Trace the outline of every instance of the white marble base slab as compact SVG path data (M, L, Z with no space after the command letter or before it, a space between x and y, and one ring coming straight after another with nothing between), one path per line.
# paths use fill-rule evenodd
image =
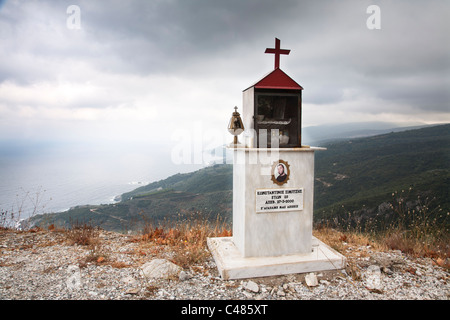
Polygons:
M273 257L243 257L234 244L232 237L219 237L217 238L207 238L208 247L214 258L220 275L225 280L260 277L298 273L304 273L331 270L338 270L345 268L346 258L313 236L312 242L312 252L308 254L298 254L284 255Z

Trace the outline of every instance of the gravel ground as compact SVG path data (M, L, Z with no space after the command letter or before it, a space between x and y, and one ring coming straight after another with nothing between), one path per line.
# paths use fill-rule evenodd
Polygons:
M347 256L349 266L345 270L260 278L224 281L219 276L214 262L211 257L204 263L186 268L180 274L167 278L147 278L143 271L143 265L155 259L170 259L170 248L160 248L141 241L133 241L133 237L116 233L100 231L98 248L70 244L64 232L52 231L24 232L0 230L0 300L195 300L448 300L450 295L449 272L428 258L414 259L403 254L399 251L373 252L371 246L357 247L348 246L343 254Z

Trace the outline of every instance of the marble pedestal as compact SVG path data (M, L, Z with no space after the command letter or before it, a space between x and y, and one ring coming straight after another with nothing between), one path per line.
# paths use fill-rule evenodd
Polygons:
M213 255L222 278L227 279L244 278L339 269L345 267L345 258L317 239L312 236L314 176L314 152L321 148L302 148L234 148L233 171L233 236L228 238L208 238L208 246ZM272 177L280 160L289 167L289 175L286 183L278 185ZM301 196L295 196L295 203L300 205L296 208L290 208L283 203L283 199L294 199L290 192L301 190ZM261 203L261 192L268 194Z
M237 248L234 243L232 237L221 237L217 238L207 238L208 247L214 258L220 275L223 280L250 278L299 273L305 273L332 270L337 270L345 268L346 258L316 238L312 237L312 249L310 253L306 254L296 254L266 257L255 257L245 258Z
M315 148L273 148L269 149L253 148L235 148L234 152L233 167L233 242L244 257L276 256L290 254L311 253L313 207L314 175L314 156ZM303 206L297 210L290 211L268 210L264 212L258 212L256 192L260 190L283 190L297 188L302 189L302 198ZM290 173L286 183L278 185L271 180L272 175L277 169L273 167L281 160L288 165Z

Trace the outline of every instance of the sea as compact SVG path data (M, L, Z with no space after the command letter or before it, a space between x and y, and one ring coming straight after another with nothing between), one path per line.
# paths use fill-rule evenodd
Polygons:
M174 174L194 171L204 166L203 164L175 164L171 159L171 152L170 148L139 143L122 143L118 142L98 143L84 143L16 141L0 141L0 209L3 216L14 216L14 220L25 219L32 215L65 211L75 206L84 205L110 204L120 200L120 195L152 182L164 179Z

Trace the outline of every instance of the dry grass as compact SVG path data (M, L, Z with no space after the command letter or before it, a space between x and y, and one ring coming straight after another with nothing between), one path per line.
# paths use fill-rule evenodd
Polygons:
M430 205L437 199L421 198L419 196L415 202L415 206L411 206L411 201L407 202L408 196L403 189L401 193L393 193L395 200L392 205L394 212L397 216L397 221L381 232L382 236L381 240L391 249L397 249L409 254L417 256L429 257L441 261L446 261L450 256L450 242L448 226L449 213L442 210L439 205L430 210Z
M22 190L22 194L17 194L15 203L9 211L2 208L0 208L0 229L12 229L28 231L31 227L28 219L34 217L38 214L43 213L46 205L46 203L43 203L46 190L43 190L41 185L35 192L26 191L22 188L19 188ZM25 215L27 219L22 219Z
M433 259L438 265L449 268L450 249L449 220L450 214L441 209L439 205L433 205L438 199L432 198L411 197L411 189L392 193L393 200L390 205L391 215L375 217L363 226L355 224L350 212L347 219L336 219L326 225L319 226L315 232L336 250L342 252L344 242L360 246L365 245L371 245L374 250L398 250L415 257L428 257Z
M198 216L192 215L190 218L173 224L157 224L147 223L139 236L135 237L128 241L139 242L139 246L127 253L136 255L141 256L146 259L150 256L160 257L165 256L181 267L188 268L203 263L210 255L209 250L207 248L207 238L212 237L231 236L231 231L230 227L219 219L212 222ZM119 261L114 261L113 255L110 254L106 248L107 243L104 243L101 238L101 229L87 223L72 222L70 228L57 228L53 225L48 226L48 230L38 229L43 232L50 232L54 234L58 234L57 241L54 237L49 238L49 242L44 244L47 246L59 243L63 243L71 246L75 245L83 247L87 249L88 253L78 261L80 267L86 267L90 264L103 265L107 264L115 268L126 268L133 265ZM24 231L20 231L10 228L1 228L0 233L14 232L29 233L38 232L37 229L31 229Z
M450 258L450 245L448 236L436 237L416 237L408 230L388 230L381 240L385 243L388 248L400 250L405 253L420 257L429 257L439 262L440 265L445 264L449 267L448 262L444 262Z
M99 228L93 226L89 224L74 222L70 229L65 230L66 237L70 244L74 244L86 246L94 246L98 244L99 232Z
M209 252L207 248L207 237L220 237L231 236L231 228L218 219L212 223L206 219L193 215L190 219L175 223L174 225L155 225L151 223L147 223L143 230L139 241L153 244L157 246L167 246L174 254L172 259L174 263L185 268L202 262L209 256ZM153 249L158 252L158 247Z
M390 229L376 235L352 231L341 231L327 227L321 227L313 230L313 234L322 241L347 257L347 262L345 268L347 274L351 276L353 280L361 280L361 271L356 258L368 257L374 252L385 252L390 249L403 251L401 252L416 257L428 257L432 259L435 264L450 270L448 250L448 243L426 243L414 238L404 232L397 230ZM447 251L440 249L447 248Z
M390 250L399 250L414 257L430 257L437 265L450 269L449 257L450 256L448 236L439 236L419 237L409 230L397 228L392 228L381 230L377 233L371 232L360 232L348 230L342 231L333 228L325 227L319 227L313 231L313 234L322 241L326 243L339 252L347 256L353 255L346 250L349 246L359 247L370 246L371 250L383 252ZM359 256L365 253L357 251ZM350 270L352 265L349 265Z
M347 231L339 231L335 229L327 227L320 227L313 230L313 234L322 241L337 251L341 253L345 253L346 244L357 247L366 246L371 246L372 249L376 251L384 251L388 249L386 245L382 241L378 241L371 236L372 235L357 232Z
M90 251L86 257L79 261L79 267L86 267L88 263L93 263L98 265L107 263L112 265L116 265L121 268L125 267L125 266L118 264L113 261L110 261L108 253L104 249L99 237L101 229L86 223L74 222L76 223L71 223L71 228L62 231L70 245L75 245L85 246ZM49 228L50 231L55 230L54 226Z
M357 264L357 260L352 258L366 257L370 254L368 250L360 250L357 248L370 248L370 251L384 251L388 249L382 242L376 241L369 235L359 232L341 231L328 227L320 227L313 230L313 234L319 239L348 258L345 268L347 274L351 276L353 280L361 280L361 271ZM351 247L355 250L346 250Z

